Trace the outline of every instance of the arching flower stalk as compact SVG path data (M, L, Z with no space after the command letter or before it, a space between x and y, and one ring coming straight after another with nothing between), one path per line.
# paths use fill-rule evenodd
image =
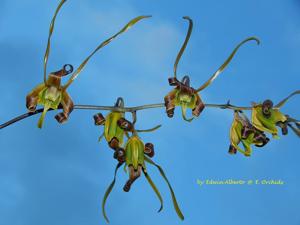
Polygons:
M175 87L172 91L167 94L164 99L166 110L168 117L173 117L175 108L176 106L180 106L182 111L182 115L184 120L190 122L195 118L193 117L198 117L205 107L205 105L202 100L199 93L201 91L208 87L219 75L227 66L230 62L240 47L244 44L249 41L256 41L259 45L259 40L255 37L250 37L239 43L230 55L226 60L212 76L201 86L197 90L190 86L190 80L189 76L184 76L180 82L177 78L177 67L183 53L186 47L191 35L193 27L193 22L191 18L185 16L183 18L189 21L189 27L186 38L179 52L175 61L174 68L174 73L173 77L169 78L169 85ZM186 115L186 111L188 108L192 110L192 117L187 119Z
M73 109L73 102L71 98L67 92L67 89L78 76L93 55L99 50L111 42L115 38L121 34L125 32L131 27L142 19L150 17L148 16L140 16L133 19L127 24L117 33L111 37L100 44L81 64L75 71L65 85L61 85L61 78L73 72L73 66L68 64L64 66L62 70L50 74L47 79L47 67L48 59L51 47L51 38L54 30L56 18L61 8L66 1L67 0L62 0L58 6L56 10L53 18L50 25L48 40L47 46L44 58L44 83L40 84L36 87L27 95L26 100L26 107L30 112L34 112L38 104L44 106L44 110L38 122L38 127L41 128L46 114L49 109L55 109L62 108L64 111L54 116L59 123L63 123L67 121L69 116Z
M284 106L289 99L295 95L300 94L300 90L297 90L289 95L289 96L285 98L276 105L275 106L271 100L266 100L262 103L257 104L255 103L253 104L252 113L252 122L254 127L259 130L272 134L273 138L279 139L277 127L281 128L282 134L287 136L288 132L288 126L296 133L296 135L300 137L300 122L297 120L289 116L284 114L280 111L282 106Z
M251 156L252 150L251 145L255 145L257 147L262 147L266 145L269 141L269 137L268 139L265 134L254 127L246 116L242 111L235 111L234 114L234 119L231 127L230 134L230 142L229 153L232 154L236 154L237 152L238 151L248 157ZM241 143L244 149L243 149L238 145Z
M162 168L158 165L154 163L151 159L154 155L154 145L151 143L144 143L138 135L138 133L143 132L150 132L154 131L160 127L160 125L148 130L136 130L135 128L136 116L133 112L134 118L132 123L124 118L122 118L118 121L118 125L127 133L128 139L124 148L125 150L125 157L122 161L118 158L119 163L116 167L113 182L109 186L105 193L102 203L102 209L103 215L106 221L109 222L108 218L106 214L105 207L106 201L115 184L117 172L121 165L125 164L124 170L129 172L129 178L123 188L124 192L129 192L133 183L139 178L142 172L143 172L148 182L156 194L159 200L161 205L158 211L159 213L163 208L163 200L161 194L149 175L146 168L146 162L155 166L158 168L160 173L167 183L171 193L173 201L173 204L178 216L179 216L183 221L184 217L180 209L176 199L175 194ZM119 153L116 154L119 155Z

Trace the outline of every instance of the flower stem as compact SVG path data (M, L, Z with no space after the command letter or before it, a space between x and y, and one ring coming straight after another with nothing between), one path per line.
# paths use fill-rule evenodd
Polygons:
M159 104L149 104L140 106L132 107L126 107L122 108L113 106L107 106L87 105L76 105L74 106L74 110L92 110L103 111L103 110L107 111L128 112L134 112L142 110L158 108L164 108L166 104L162 103L157 103ZM33 112L29 112L18 116L0 125L0 129L2 129L15 123L32 116L43 112L43 108L41 108ZM225 104L205 104L206 107L211 108L227 109L234 110L250 110L253 108L251 107L244 107L234 106L230 104L229 105L229 102ZM52 109L47 110L52 112Z

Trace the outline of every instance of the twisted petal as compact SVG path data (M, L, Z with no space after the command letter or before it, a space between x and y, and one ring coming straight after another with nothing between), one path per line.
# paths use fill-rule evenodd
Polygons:
M275 108L281 108L289 99L295 95L296 95L300 94L300 90L298 90L292 93L287 97L285 98L276 105Z
M103 198L102 205L102 212L105 219L109 224L109 220L106 214L105 205L106 205L106 201L115 184L117 172L119 168L120 168L123 163L118 163L115 169L114 178L112 182L107 189Z
M55 21L58 14L60 10L63 5L67 0L61 0L61 1L56 10L51 22L49 30L48 40L46 50L44 57L44 83L46 83L47 77L46 79L47 73L47 68L48 58L50 53L51 43L51 39L54 29L55 25Z
M144 132L152 132L160 128L162 125L158 125L154 127L149 129L143 130L137 130L135 131L139 133Z
M228 65L231 61L237 52L240 47L247 42L252 40L257 42L258 45L261 42L255 37L249 37L236 46L236 47L230 55L226 60L219 68L210 78L210 79L199 88L198 87L197 92L199 92L201 91L210 85L220 74Z
M297 127L297 128L292 125L293 124L288 123L287 125L289 126L298 137L300 137L300 130L298 126Z
M192 19L187 16L183 17L183 19L185 19L189 21L189 26L187 34L184 42L176 58L174 66L174 76L176 79L177 75L177 67L182 55L183 54L185 50L191 35L193 28L193 23Z
M99 141L100 143L103 138L105 134L104 132L103 132L98 139L98 143Z
M160 212L161 212L161 211L163 208L163 200L161 195L158 189L152 180L149 175L146 171L144 167L143 169L143 172L148 182L154 191L157 196L159 200L161 205L159 210L157 211Z
M162 177L163 177L167 184L171 193L173 202L173 205L178 216L181 220L184 220L184 217L181 211L177 202L175 194L172 187L165 174L162 168L151 160L150 158L146 157L145 156L145 161L158 168L159 171Z
M71 83L75 80L87 63L94 54L103 47L110 43L111 41L121 34L125 32L134 25L142 19L152 17L150 16L140 16L133 19L128 23L117 33L108 39L103 42L87 57L77 69L73 74L67 83L64 87L64 89L67 89Z

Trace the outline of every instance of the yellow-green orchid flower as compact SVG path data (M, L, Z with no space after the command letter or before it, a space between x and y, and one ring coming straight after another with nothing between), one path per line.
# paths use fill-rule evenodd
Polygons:
M169 82L170 86L175 86L175 88L166 95L164 99L166 110L168 117L173 117L176 106L181 107L183 119L186 121L190 122L196 117L198 117L205 107L205 105L203 102L199 93L211 84L220 74L227 66L231 61L238 50L242 45L249 41L256 41L259 45L259 40L255 37L250 37L239 43L230 55L226 60L212 76L201 86L197 90L190 86L190 80L189 76L184 76L180 82L177 78L177 67L183 53L186 47L191 35L193 27L193 22L191 18L185 16L183 18L189 21L189 26L187 34L184 42L176 58L174 65L174 73L173 77L169 78ZM186 113L187 108L192 110L192 117L187 119Z

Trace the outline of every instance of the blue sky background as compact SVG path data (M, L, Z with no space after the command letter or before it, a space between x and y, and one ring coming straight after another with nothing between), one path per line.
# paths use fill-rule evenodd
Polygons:
M48 71L57 71L63 64L70 63L76 66L102 41L113 34L132 18L139 15L150 14L154 17L143 21L99 52L89 63L69 91L76 104L112 105L118 96L123 96L128 106L162 102L163 97L170 91L167 80L171 73L176 55L184 39L188 24L181 17L188 14L194 21L194 31L187 49L179 66L179 75L189 74L195 88L203 83L224 61L237 43L249 36L255 35L261 39L260 47L251 42L242 47L226 71L208 88L202 92L202 99L208 103L224 103L229 99L235 105L249 105L253 101L260 101L269 98L277 102L299 87L300 27L300 0L290 0L198 1L194 0L178 1L130 1L69 0L57 18L57 24L53 39ZM125 193L121 190L128 176L120 170L117 183L108 201L107 211L113 225L125 223L144 225L152 224L261 225L300 225L300 209L299 140L293 133L279 140L275 140L262 149L254 149L251 159L240 155L232 156L227 153L229 141L229 131L233 112L208 108L191 124L183 121L177 109L174 119L167 119L163 109L154 109L138 113L138 128L148 128L158 124L163 124L162 128L154 133L141 135L144 141L154 142L156 150L155 161L163 166L174 188L186 219L182 223L176 216L167 187L157 170L148 166L150 174L164 196L165 208L160 214L156 214L159 204L151 188L143 177L135 183L130 193ZM97 111L74 111L68 123L61 126L53 119L54 113L48 113L43 130L36 128L38 117L32 117L0 131L0 225L91 225L106 224L100 212L102 196L112 179L115 166L111 151L104 142L96 142L103 129L93 125L92 117ZM1 101L0 118L2 122L25 112L25 96L37 84L42 82L43 60L50 20L59 1L15 0L0 0L0 29ZM282 186L197 186L196 179L231 179L281 179L286 183ZM282 109L284 113L299 118L299 99L295 98Z

